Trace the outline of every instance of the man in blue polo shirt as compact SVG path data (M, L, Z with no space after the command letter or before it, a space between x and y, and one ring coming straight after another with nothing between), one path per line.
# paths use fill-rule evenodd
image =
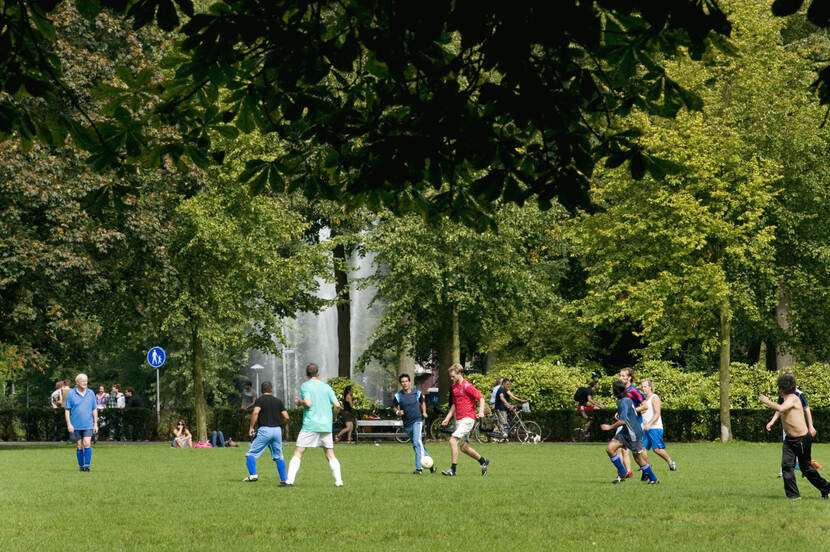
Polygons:
M67 394L65 405L65 414L70 440L76 441L77 446L76 455L79 467L81 472L89 472L92 454L91 445L92 435L98 433L98 416L96 398L94 393L88 389L88 378L86 374L80 374L75 378L76 387Z

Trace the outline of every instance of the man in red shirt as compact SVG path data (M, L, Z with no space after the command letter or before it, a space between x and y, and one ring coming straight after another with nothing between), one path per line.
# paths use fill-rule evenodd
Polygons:
M441 473L446 476L455 476L458 459L459 441L463 441L461 451L478 461L481 467L482 476L486 475L490 461L475 451L469 444L469 435L473 428L476 417L475 404L478 400L478 418L482 418L484 414L485 402L481 393L471 384L463 379L463 370L460 364L453 364L448 370L452 382L451 395L452 404L446 416L442 421L442 426L447 426L452 417L456 417L456 428L450 439L450 445L452 453L452 465L450 469Z

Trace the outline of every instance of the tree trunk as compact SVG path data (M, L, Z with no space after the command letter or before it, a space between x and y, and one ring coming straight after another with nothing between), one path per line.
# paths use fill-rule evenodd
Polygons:
M790 331L789 315L790 311L789 297L783 289L779 292L779 300L776 309L776 320L779 327L784 335L789 335ZM792 367L793 359L789 345L785 339L776 342L776 368L780 374Z
M454 304L451 309L451 321L448 325L446 339L439 352L439 375L438 379L439 395L439 400L442 405L449 400L450 381L448 369L451 365L460 362L460 344L458 318L458 314Z
M410 379L414 384L415 376L414 372L415 366L415 359L409 353L409 349L405 348L399 353L398 371L397 375L406 374L410 375Z
M192 348L192 360L193 382L195 425L195 436L197 441L202 442L207 442L207 406L205 398L204 381L204 351L202 342L196 324L192 328L191 344Z
M728 301L724 301L721 306L720 317L721 326L720 347L719 377L720 397L720 419L721 441L725 443L732 439L730 415L729 390L730 352L731 314Z
M338 377L351 378L351 368L350 291L347 273L337 266L346 266L347 261L345 248L341 243L334 247L333 253L335 262L335 287L337 299L337 324L338 346ZM336 231L332 229L331 237L338 235Z

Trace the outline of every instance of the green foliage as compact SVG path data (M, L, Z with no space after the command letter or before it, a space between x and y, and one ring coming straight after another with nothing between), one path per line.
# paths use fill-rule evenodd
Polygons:
M383 301L386 311L370 347L358 362L364 365L370 357L382 358L387 351L413 350L416 358L426 359L432 350L443 345L452 311L458 312L461 344L470 352L493 350L514 342L525 343L534 339L537 317L557 304L556 286L564 267L562 241L550 229L562 215L559 209L541 211L531 204L521 207L509 205L498 209L494 217L499 229L477 232L459 222L440 220L429 223L414 215L403 217L387 216L366 235L365 251L374 255L378 273L371 281L377 288L377 298Z
M485 395L493 388L497 377L510 377L514 382L511 390L519 397L529 399L534 411L547 411L576 408L573 395L577 388L585 385L593 379L597 379L600 385L595 398L610 409L616 404L610 389L617 375L605 376L594 366L565 365L553 357L534 362L521 362L495 366L487 375L471 374L465 377ZM635 386L644 379L652 380L657 394L661 397L664 408L672 410L685 409L700 411L719 408L718 376L717 372L691 373L668 361L645 361L633 368L635 372ZM763 365L750 366L742 363L732 363L730 369L730 404L735 409L765 410L758 400L759 393L775 396L777 373L766 370ZM800 389L806 393L811 407L830 408L830 370L825 363L792 368Z
M358 384L347 378L339 377L330 378L327 382L332 388L341 404L343 400L343 393L345 388L350 385L352 386L352 396L355 408L361 410L371 410L379 408L379 405L368 399L365 395L364 390L362 385Z

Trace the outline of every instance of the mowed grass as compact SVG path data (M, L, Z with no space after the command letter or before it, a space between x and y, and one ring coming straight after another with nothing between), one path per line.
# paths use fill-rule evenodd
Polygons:
M294 488L280 488L275 465L264 455L259 461L260 482L243 484L245 448L174 450L162 445L108 445L95 447L92 473L78 473L73 447L0 448L0 464L4 473L0 496L0 550L240 550L244 549L303 550L587 550L830 550L830 505L805 479L797 478L803 500L787 501L778 472L781 446L770 444L734 443L669 445L679 471L670 473L661 458L654 461L661 484L653 487L635 480L612 486L614 471L601 444L476 445L492 462L488 476L482 477L477 463L462 456L457 477L411 475L413 455L410 445L337 445L335 451L342 464L345 487L336 489L321 450L308 449ZM449 448L446 443L427 443L439 470L449 467ZM814 457L830 467L830 445L814 445ZM285 452L289 458L294 446L286 445Z

